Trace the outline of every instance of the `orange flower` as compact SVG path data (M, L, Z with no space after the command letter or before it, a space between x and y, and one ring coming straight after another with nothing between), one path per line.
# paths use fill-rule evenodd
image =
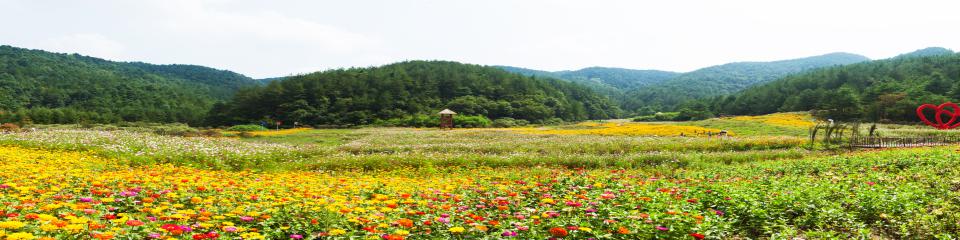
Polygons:
M554 227L554 228L549 229L549 232L552 236L557 237L564 237L568 236L568 233L566 229L558 227Z
M410 228L413 227L414 223L412 220L404 218L397 220L397 224L401 226L406 228Z
M617 229L617 233L622 234L628 234L631 232L628 229L622 226L621 226Z

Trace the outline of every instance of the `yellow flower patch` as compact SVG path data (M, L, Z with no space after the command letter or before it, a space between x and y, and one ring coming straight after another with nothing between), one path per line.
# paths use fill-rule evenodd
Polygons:
M778 113L756 116L744 116L730 117L731 120L744 121L758 122L766 124L778 126L807 128L813 126L815 122L811 121L812 116L808 114L792 112L793 113Z

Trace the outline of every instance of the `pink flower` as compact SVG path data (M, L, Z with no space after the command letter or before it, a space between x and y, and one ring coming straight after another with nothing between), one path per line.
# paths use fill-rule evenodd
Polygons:
M293 234L289 236L291 237L289 238L294 239L303 239L303 236L298 234Z
M239 218L243 221L249 222L254 220L254 218L249 216L243 216Z
M506 237L514 237L518 235L518 233L513 231L504 231L501 235L501 236Z
M669 231L669 228L661 226L656 226L656 229L660 231Z
M872 186L876 184L875 182L869 181L865 183L868 184L866 185Z

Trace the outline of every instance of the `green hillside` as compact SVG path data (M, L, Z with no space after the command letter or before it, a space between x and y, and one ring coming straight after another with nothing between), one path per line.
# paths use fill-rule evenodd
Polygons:
M67 123L92 122L104 123L126 121L177 122L200 124L204 121L205 115L214 102L228 99L240 88L256 84L254 80L233 72L192 65L162 65L116 62L73 54L63 54L5 46L0 46L0 122Z
M577 84L551 78L531 77L505 71L498 68L442 61L410 61L377 67L333 70L292 77L279 81L274 81L265 86L240 91L228 105L219 106L213 111L222 114L211 120L213 124L256 122L267 119L326 125L346 125L367 124L379 120L405 117L415 114L433 114L444 108L451 108L464 115L482 115L492 119L507 117L537 122L556 118L568 120L602 119L619 117L621 111L605 97Z
M636 112L643 108L651 109L647 111L674 110L682 103L700 98L730 94L742 90L751 86L775 80L791 74L818 68L868 61L867 57L846 53L834 53L819 56L797 59L768 62L739 62L710 67L683 74L654 86L643 88L637 88L625 94L622 108L627 111Z
M780 80L748 89L738 94L706 101L713 104L714 111L726 114L760 114L784 111L825 110L827 117L838 119L890 120L897 121L916 121L915 109L922 103L933 103L938 104L948 101L960 102L960 55L940 50L934 55L929 48L889 59L816 70L786 77Z

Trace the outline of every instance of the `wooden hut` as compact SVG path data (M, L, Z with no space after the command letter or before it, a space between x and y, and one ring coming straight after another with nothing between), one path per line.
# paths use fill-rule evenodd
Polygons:
M440 112L439 111L440 117L440 129L452 129L454 125L453 124L453 117L456 113L449 109L445 109Z

